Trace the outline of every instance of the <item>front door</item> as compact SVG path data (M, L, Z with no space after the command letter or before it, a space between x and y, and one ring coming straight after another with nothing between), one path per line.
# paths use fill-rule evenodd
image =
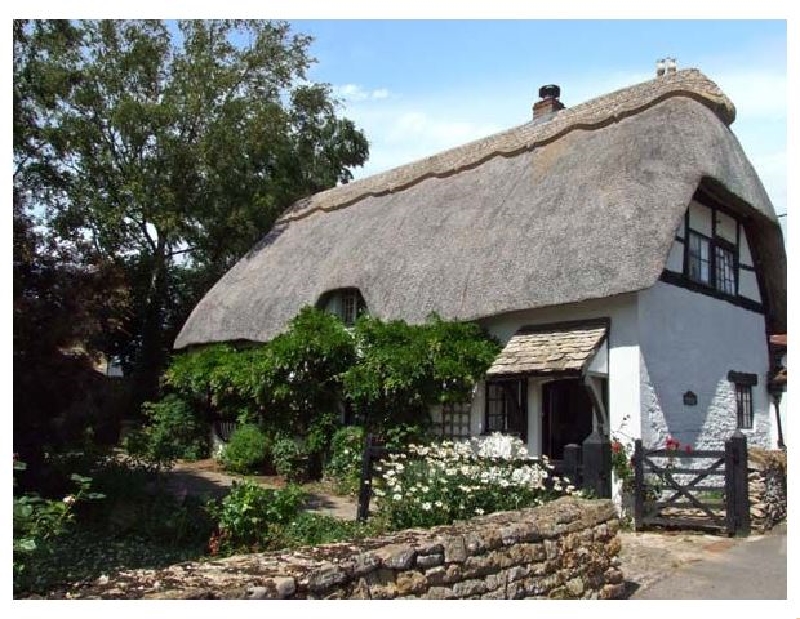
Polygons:
M562 379L543 384L542 452L554 461L563 459L564 446L571 443L581 445L592 431L593 408L587 389L580 379Z

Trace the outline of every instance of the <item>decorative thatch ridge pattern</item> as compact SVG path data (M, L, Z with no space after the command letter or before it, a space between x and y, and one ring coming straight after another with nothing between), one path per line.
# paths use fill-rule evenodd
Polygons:
M510 157L557 140L569 132L580 129L596 129L648 108L669 97L683 96L698 100L714 111L727 126L735 120L735 107L718 86L696 69L687 69L610 93L556 113L547 123L528 123L457 147L415 162L407 164L353 183L321 192L298 202L283 215L280 221L286 222L298 220L318 210L327 211L348 206L368 196L380 196L402 190L427 178L442 178L476 166L497 155Z
M578 302L647 289L659 280L679 224L698 186L710 190L744 218L751 252L762 275L770 332L785 332L786 259L781 234L770 200L728 123L734 119L733 106L712 82L695 70L687 70L613 93L561 112L545 123L529 124L300 201L255 248L220 279L193 311L176 341L176 348L218 341L267 341L279 333L303 306L316 304L326 291L357 287L373 316L421 323L434 311L444 318L473 320L519 310Z

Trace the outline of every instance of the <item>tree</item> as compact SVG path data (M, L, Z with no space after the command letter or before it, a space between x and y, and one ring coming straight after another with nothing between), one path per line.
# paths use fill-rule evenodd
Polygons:
M153 396L173 338L191 308L212 283L268 231L282 211L295 200L352 178L350 167L363 164L369 151L366 139L350 120L338 117L329 87L305 82L310 37L292 34L287 23L246 20L181 21L15 22L15 164L30 175L47 164L35 201L60 242L70 242L85 259L105 261L124 270L134 312L127 315L123 336L118 332L108 345L130 362L141 400ZM49 85L42 94L33 88L17 88L17 76L25 75L29 85ZM30 138L17 144L17 125L28 125Z

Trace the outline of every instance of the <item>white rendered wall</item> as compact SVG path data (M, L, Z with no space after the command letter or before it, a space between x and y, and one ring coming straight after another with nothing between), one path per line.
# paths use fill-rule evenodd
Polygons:
M761 297L755 272L750 270L739 269L739 286L738 291L740 295L756 301L761 302ZM749 250L749 246L746 238L746 234L742 232L740 239L739 261L741 265L753 267L753 261Z
M608 391L610 426L613 433L628 416L627 432L634 432L638 437L640 404L639 387L639 360L636 294L632 293L605 299L585 301L581 303L515 312L482 320L481 324L504 345L521 326L608 317L611 323L608 342L608 368L609 380ZM539 455L541 451L541 386L545 381L541 379L530 379L528 386L528 450L533 455ZM472 406L471 429L474 436L483 433L484 415L484 384L481 380L476 388Z
M737 307L727 302L658 281L652 288L639 292L638 319L641 350L641 384L642 438L647 446L663 446L668 434L695 448L721 448L723 442L736 430L736 413L733 387L726 377L730 370L758 375L758 384L752 389L755 418L753 430L744 430L750 445L769 446L771 438L771 425L766 385L768 358L763 315ZM683 393L690 390L698 396L697 406L683 405Z

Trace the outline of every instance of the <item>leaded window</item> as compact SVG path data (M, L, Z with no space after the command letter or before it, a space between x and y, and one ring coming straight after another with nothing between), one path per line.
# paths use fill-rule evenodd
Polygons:
M524 380L508 380L503 381L488 382L486 386L486 404L484 426L484 433L499 432L520 437L527 441L527 397Z
M757 375L755 374L730 371L728 374L729 381L733 384L734 390L737 424L737 428L744 429L752 429L754 426L754 417L753 396L752 387L757 384Z
M715 285L718 290L724 293L732 295L736 294L734 251L719 245L718 244L715 248L716 276Z
M471 414L471 402L465 402L463 403L446 403L442 405L439 419L434 420L434 432L441 438L452 440L465 440L470 438L471 434L470 422Z
M748 385L735 384L735 393L737 416L737 427L741 429L753 429L754 415L752 397L752 387Z
M710 240L706 237L694 231L690 231L689 236L689 252L688 275L692 280L706 284L710 283L710 254L709 250Z

